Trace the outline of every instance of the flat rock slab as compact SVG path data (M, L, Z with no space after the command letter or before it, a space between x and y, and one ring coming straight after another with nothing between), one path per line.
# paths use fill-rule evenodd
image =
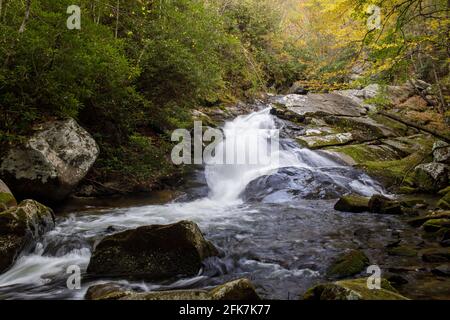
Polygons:
M336 94L331 93L327 94L317 94L299 95L293 94L282 96L276 96L271 99L273 103L285 106L289 110L302 116L315 115L331 115L342 116L359 117L364 115L367 113L366 109L358 104L353 100L347 97Z

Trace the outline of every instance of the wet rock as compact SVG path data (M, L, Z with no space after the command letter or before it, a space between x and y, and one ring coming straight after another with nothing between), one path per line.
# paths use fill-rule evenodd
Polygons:
M0 213L0 274L10 268L22 250L29 249L34 245L36 240L40 238L43 234L55 227L53 211L49 208L33 200L25 200L18 205Z
M424 231L431 233L437 232L438 231L443 228L450 228L450 219L431 219L429 220L423 224L423 227Z
M338 211L345 212L360 213L369 211L369 198L353 195L348 195L350 196L345 196L340 198L336 204L335 203L334 209Z
M353 250L339 256L333 263L329 269L327 275L332 277L339 278L343 278L352 276L360 273L365 270L366 267L369 266L369 260L366 255L362 251L358 250Z
M355 138L357 133L357 140L361 142L369 141L382 138L391 137L396 137L395 131L385 125L381 124L374 120L369 117L357 117L335 116L328 116L324 118L328 125L331 125L339 128L345 132L352 131L350 132L355 132Z
M124 289L119 285L113 283L91 286L88 290L85 297L88 300L186 300L190 301L195 300L225 300L230 301L242 300L255 301L260 299L252 283L246 279L239 279L219 286L211 290L180 290L139 293Z
M297 113L290 110L284 106L280 105L276 105L271 109L270 113L275 116L276 116L281 119L294 122L301 123L305 121L305 116Z
M450 264L444 264L432 269L432 273L438 276L450 277Z
M369 211L373 213L386 214L398 215L403 213L402 208L399 202L390 199L380 195L375 195L371 197L371 198L368 205L369 209Z
M449 173L448 166L444 164L440 163L430 163L418 165L415 169L415 178L416 183L421 190L428 192L435 192L440 190L448 186L448 179Z
M61 201L72 191L85 176L94 163L99 153L99 148L91 136L72 119L67 120L49 122L42 125L38 132L29 138L23 145L11 148L1 163L0 173L4 180L18 197L30 198L48 201Z
M433 156L434 162L438 162L448 164L450 164L450 145L447 143L442 141L438 141L434 144L433 149Z
M16 206L17 204L16 200L12 193L6 184L1 180L0 181L0 212L6 210L11 207Z
M389 275L385 275L386 280L387 280L394 286L401 286L406 284L410 282L405 278L400 275L394 274L387 274Z
M336 133L338 134L333 134L321 136L320 135L316 136L311 136L297 137L297 141L302 145L310 149L315 149L322 148L328 146L332 146L343 145L348 143L354 141L354 137L353 137L352 133Z
M421 252L423 261L428 262L449 262L450 260L450 248L433 248L429 249L426 249Z
M426 216L415 218L408 220L408 224L409 224L414 227L420 227L425 223L430 220L435 219L450 219L450 211L445 211L443 212L439 212L431 214Z
M413 257L417 256L418 252L418 251L411 247L405 246L399 246L397 247L389 248L387 252L391 256L409 257Z
M367 281L366 277L361 279L347 280L323 284L313 287L306 292L303 297L304 300L407 300L407 298L399 294L386 279L382 279L381 284L381 289L377 290L377 289L372 290L368 289Z
M96 246L87 270L89 274L100 277L119 276L131 279L140 279L151 280L168 279L180 275L189 276L196 275L202 266L202 261L207 258L218 255L218 251L209 241L205 240L199 228L195 223L188 221L183 221L170 225L155 225L142 227L107 236Z

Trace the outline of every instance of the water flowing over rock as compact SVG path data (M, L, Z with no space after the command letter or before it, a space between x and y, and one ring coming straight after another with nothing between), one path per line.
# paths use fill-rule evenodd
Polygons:
M0 213L0 273L8 269L14 262L23 249L28 249L34 245L36 240L40 238L45 233L53 229L55 225L53 211L47 207L33 200L25 200L17 206Z
M215 300L238 301L246 300L247 301L255 301L260 299L252 283L247 279L239 279L216 287L211 290L183 290L161 291L147 292L143 293L135 292L123 288L119 285L112 283L92 286L88 290L85 297L88 300L168 300L185 300L189 301L196 300Z
M24 145L13 147L1 163L0 172L6 182L18 197L50 201L62 201L85 176L94 163L99 153L99 148L91 136L72 119L68 120L58 121L44 123L34 135L28 139Z
M141 227L133 230L129 230L106 237L96 246L87 270L89 274L100 277L119 276L131 279L139 279L156 280L172 278L180 275L191 276L198 273L202 265L202 261L209 257L219 255L213 244L205 240L199 228L195 223L188 221L182 221L171 225L155 225Z

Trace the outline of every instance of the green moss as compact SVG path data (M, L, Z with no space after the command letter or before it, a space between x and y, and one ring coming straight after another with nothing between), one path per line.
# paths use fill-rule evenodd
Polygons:
M423 225L424 230L431 233L439 231L442 228L450 228L450 219L446 219L440 218L442 219L431 219L425 222Z
M341 197L334 207L335 210L343 212L351 212L356 213L367 212L369 209L369 203L370 199L365 197L358 196L352 195L348 195L350 196L345 196Z
M0 211L6 210L11 207L16 206L17 204L16 200L12 194L8 193L1 192L0 195Z
M391 119L382 115L377 113L373 113L368 116L377 122L384 125L400 135L404 136L408 133L409 129L407 126L397 121Z
M449 192L442 198L441 198L437 204L438 207L445 210L450 210L450 192Z
M407 300L407 298L399 294L386 279L381 279L381 288L372 290L368 288L368 282L366 278L340 281L334 283L322 284L314 287L308 290L303 297L306 300Z
M342 255L338 257L330 268L327 274L333 277L342 278L355 275L362 272L369 264L369 260L366 255L361 251L357 250L353 250L349 252Z

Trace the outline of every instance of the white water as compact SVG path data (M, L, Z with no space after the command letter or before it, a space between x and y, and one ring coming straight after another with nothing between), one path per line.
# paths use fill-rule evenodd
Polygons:
M246 238L249 230L243 230L241 235L232 230L247 224L252 224L259 219L260 209L245 203L240 196L250 182L260 177L276 173L279 168L306 168L330 177L337 185L345 187L349 191L367 195L383 192L382 188L367 176L362 175L357 179L350 179L344 175L322 172L327 168L337 168L339 164L317 153L307 149L302 149L291 143L270 154L261 164L211 165L206 166L205 174L209 190L209 197L189 202L147 206L123 209L110 209L95 213L73 214L66 218L60 218L55 230L47 234L34 251L19 258L11 269L0 276L0 288L20 284L40 286L58 279L62 281L67 278L66 270L69 265L78 265L84 270L88 266L93 240L97 241L105 235L108 227L113 226L118 230L134 228L142 225L171 223L184 219L192 220L198 223L204 232L208 233L211 229L218 233L241 240ZM235 148L237 153L256 153L268 141L267 130L277 129L274 119L270 114L270 108L245 116L239 117L224 126L225 139L236 141ZM259 264L261 269L273 266L273 270L266 277L284 272L291 275L300 277L308 269L290 270L285 269L276 264L262 263L243 259L242 266ZM23 292L14 297L29 298L41 297L42 293L32 294ZM61 286L43 296L48 297L65 291ZM72 297L82 297L82 291L73 293ZM60 250L45 250L55 245ZM72 243L79 243L78 247L72 248ZM312 271L306 274L316 275ZM247 141L256 142L249 145ZM272 143L279 142L275 139ZM303 206L299 202L298 207Z

